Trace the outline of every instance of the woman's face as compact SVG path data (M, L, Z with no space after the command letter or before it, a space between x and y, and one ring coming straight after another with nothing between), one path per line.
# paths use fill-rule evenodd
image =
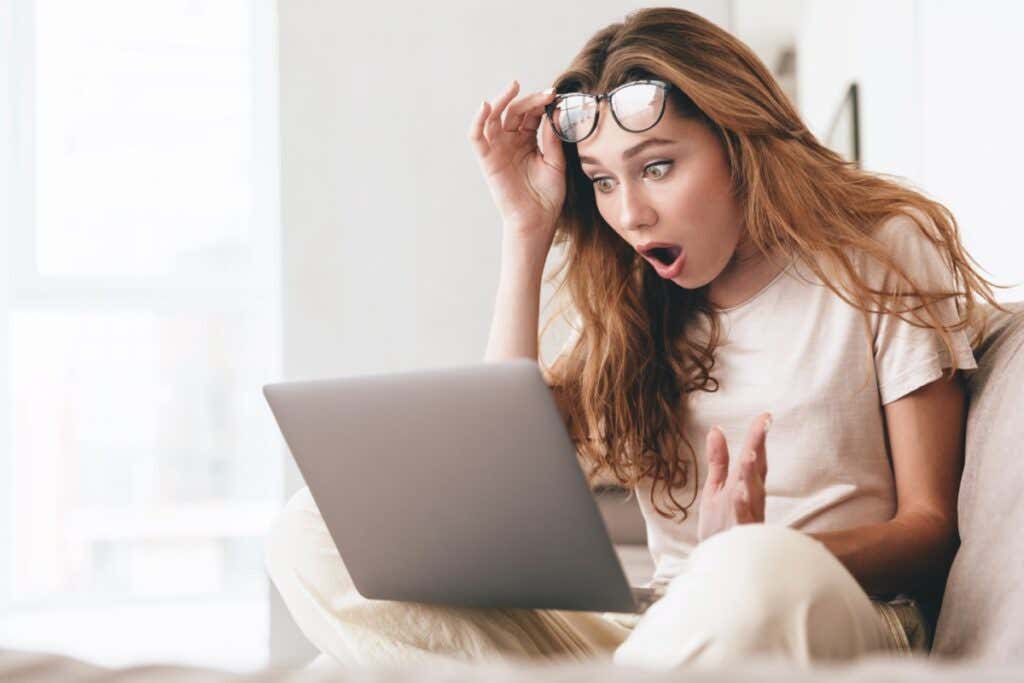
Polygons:
M620 236L643 256L642 247L651 241L681 246L681 256L672 267L661 266L660 275L686 289L698 289L725 274L742 235L741 218L731 190L730 173L726 153L715 134L699 121L678 117L668 101L663 117L655 127L641 133L626 132L613 120L606 101L602 101L597 129L577 146L584 174L592 180L598 210L604 219ZM647 257L649 266L656 269L657 253ZM661 256L671 261L674 251Z

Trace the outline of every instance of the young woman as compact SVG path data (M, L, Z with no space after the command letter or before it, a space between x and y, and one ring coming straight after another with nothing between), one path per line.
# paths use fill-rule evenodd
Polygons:
M956 545L956 500L964 445L965 399L961 371L977 368L971 348L985 331L980 298L995 306L990 283L971 269L950 211L915 190L846 162L815 140L764 65L744 44L702 17L676 8L639 10L594 35L550 90L517 97L517 82L480 107L468 135L504 224L500 283L486 359L538 358L539 294L545 260L553 243L564 245L564 278L576 331L551 367L542 366L590 478L609 477L637 492L663 597L641 616L546 610L474 609L364 600L355 592L307 489L298 492L275 524L268 546L268 570L302 629L321 650L346 663L527 656L610 657L617 663L657 668L717 664L769 655L802 663L927 648L932 626L915 597L939 595Z

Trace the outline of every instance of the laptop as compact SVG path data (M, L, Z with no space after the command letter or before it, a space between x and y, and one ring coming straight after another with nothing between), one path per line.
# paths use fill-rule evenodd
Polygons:
M649 586L630 586L553 397L535 360L521 359L422 370L267 384L262 389L284 438L359 593L366 598L470 606L642 613L661 595Z

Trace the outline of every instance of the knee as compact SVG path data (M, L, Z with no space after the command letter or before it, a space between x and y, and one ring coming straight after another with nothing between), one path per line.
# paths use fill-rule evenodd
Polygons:
M733 653L785 652L797 659L842 657L878 647L874 610L868 597L854 577L822 543L802 532L781 525L749 524L740 525L713 537L696 548L692 558L695 571L715 571L715 587L732 609L722 610L708 621L717 624L714 635L720 646Z
M696 546L686 570L671 581L664 597L650 609L616 656L616 661L670 667L685 663L717 665L755 655L779 656L798 661L839 658L878 648L874 610L858 583L823 544L804 534L781 525L739 525Z
M820 542L804 533L781 525L765 524L743 524L715 535L697 546L690 558L693 571L713 571L737 590L750 593L751 600L773 603L794 601L804 596L840 590L860 589L855 579L829 550Z

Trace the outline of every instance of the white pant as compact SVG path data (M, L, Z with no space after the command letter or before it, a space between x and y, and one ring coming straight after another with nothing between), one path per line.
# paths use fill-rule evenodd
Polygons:
M399 665L436 661L530 658L610 659L617 664L667 670L681 666L719 666L756 657L787 659L804 665L823 660L843 660L878 651L907 649L883 603L874 603L851 575L824 545L807 535L783 526L760 524L739 525L700 544L691 555L688 570L671 581L663 598L631 621L609 613L532 609L446 606L412 602L365 599L356 590L307 487L297 491L273 523L266 544L266 567L298 626L316 647L344 665Z

